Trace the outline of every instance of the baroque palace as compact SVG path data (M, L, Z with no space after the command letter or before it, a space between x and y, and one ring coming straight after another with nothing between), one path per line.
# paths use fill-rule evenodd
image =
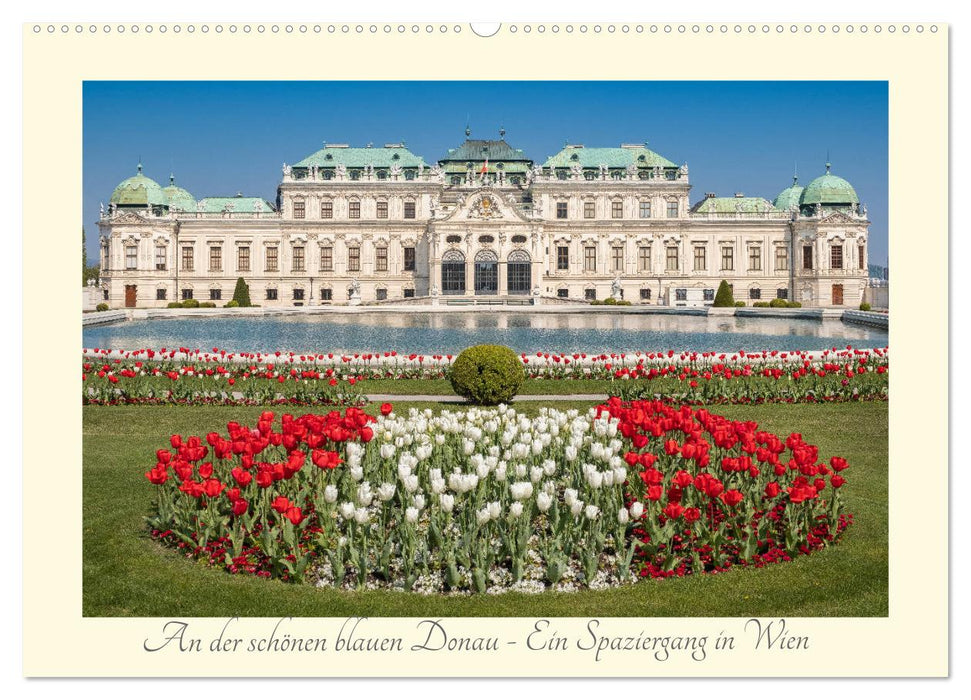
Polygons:
M804 306L858 306L867 283L867 214L851 184L827 170L804 187L795 180L772 200L738 194L724 198L709 193L692 205L687 164L680 166L638 143L605 148L568 145L541 164L507 143L502 129L497 140L474 140L466 128L466 139L430 167L402 144L360 147L332 143L292 165L284 164L275 203L254 196L196 198L170 178L165 188L139 171L118 185L101 215L101 288L111 307L159 307L188 298L226 304L240 276L249 284L251 302L263 306L307 306L412 300L428 303L548 303L616 298L640 305L689 306L711 305L721 279L731 283L735 298L750 304L777 298L799 301Z

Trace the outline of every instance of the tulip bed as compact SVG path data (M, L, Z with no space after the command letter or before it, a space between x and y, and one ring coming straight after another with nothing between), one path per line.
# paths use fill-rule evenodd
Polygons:
M376 418L356 408L297 417L263 412L253 429L230 421L225 435L173 436L145 477L156 486L155 510L148 522L154 538L229 571L340 588L392 588L430 592L575 590L613 586L639 578L667 578L762 566L819 550L835 542L852 521L841 496L847 460L835 456L827 461L796 432L784 438L759 429L757 423L730 420L705 410L653 401L611 400L588 411L540 409L533 418L506 407L455 412L412 409L401 415L385 404Z
M395 352L345 355L321 355L230 353L214 348L212 352L182 350L86 351L81 365L83 404L199 404L258 405L267 404L359 406L366 403L365 392L451 394L447 376L453 359L452 355L399 355ZM889 358L886 349L864 350L849 348L819 352L705 353L629 353L602 355L542 353L522 357L528 377L523 393L571 393L579 390L637 399L665 398L685 404L740 403L811 403L886 399L888 395Z

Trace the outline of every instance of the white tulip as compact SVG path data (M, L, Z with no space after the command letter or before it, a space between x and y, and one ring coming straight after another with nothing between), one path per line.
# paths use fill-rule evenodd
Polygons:
M387 444L382 444L379 451L382 458L385 459L389 459L393 457L396 449L394 445L390 443L385 443Z
M628 523L629 519L629 514L627 509L622 507L619 510L617 514L618 524L624 525Z
M413 501L415 507L422 511L425 508L426 502L424 495L421 493L419 493L414 496Z
M552 497L549 493L542 491L536 495L537 507L543 513L548 511L552 504Z
M414 507L410 507L406 509L405 518L408 523L413 523L417 522L419 515L420 510Z
M500 517L501 513L501 508L500 503L497 501L488 504L488 507L491 519L496 519Z
M554 460L550 459L545 459L542 466L545 476L553 476L556 472L556 464Z
M355 507L353 503L349 502L345 502L339 505L339 510L340 514L346 519L353 517L355 511Z
M433 478L430 482L431 489L433 494L439 494L443 493L446 487L446 481L442 478Z
M354 512L354 520L359 524L364 524L368 522L369 518L369 514L366 508L357 508Z
M640 519L643 514L644 510L644 506L639 502L635 502L631 504L629 510L630 516L635 520Z
M373 494L369 482L363 482L359 487L357 491L357 501L360 506L367 507L370 505L373 499Z
M575 500L570 506L571 514L578 517L583 510L584 506L584 502L581 500Z
M530 469L530 482L537 483L543 479L544 473L543 469L540 467L534 467Z
M444 512L450 512L453 510L455 501L454 496L450 494L443 493L439 495L439 499L441 507Z
M338 495L338 488L334 485L327 485L324 490L324 499L326 503L331 504L335 503L337 499Z
M407 492L411 493L415 492L419 485L419 480L417 475L411 474L401 480L404 487Z
M529 482L515 482L510 487L510 492L513 499L519 501L527 499L531 497L533 492L533 485Z
M510 505L510 515L514 518L518 518L522 515L523 511L523 504L517 501Z
M490 521L491 517L488 506L476 512L476 516L477 522L480 526L486 524Z
M576 501L578 493L576 489L568 488L564 490L564 501L566 505L572 507Z
M600 513L600 509L596 506L591 504L592 505L587 505L584 512L586 517L591 520L596 519Z
M390 500L394 495L396 488L394 484L386 483L382 483L377 489L376 493L379 500L386 502Z
M360 481L363 477L363 468L359 466L354 466L349 469L350 477L355 481Z

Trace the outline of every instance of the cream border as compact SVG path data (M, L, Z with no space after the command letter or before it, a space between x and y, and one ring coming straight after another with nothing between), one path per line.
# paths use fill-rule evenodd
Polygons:
M24 26L24 345L25 351L24 446L50 443L49 429L62 431L56 463L49 452L24 452L24 674L33 676L162 675L265 675L271 662L273 675L449 676L806 675L809 669L826 676L943 675L948 672L947 487L947 386L937 377L924 381L928 340L939 358L947 348L948 41L946 24L938 24L938 33L804 33L734 34L677 32L651 34L501 33L486 41L464 32L377 35L349 33L250 33L88 33L46 34L46 22L40 35ZM923 198L890 197L890 251L894 271L892 344L894 357L890 419L891 448L890 617L885 619L797 619L789 623L814 640L811 650L797 654L738 654L701 663L673 658L662 664L618 653L596 664L583 652L525 656L520 644L490 655L397 655L376 659L359 654L327 655L315 664L300 656L243 654L214 661L206 654L155 657L141 652L142 640L159 632L159 620L80 618L81 410L76 398L78 346L75 234L81 224L81 81L117 79L565 79L853 79L890 81L890 195L909 192L915 170L936 196L931 207ZM629 633L709 633L741 628L739 619L657 619L622 627ZM532 626L528 620L454 620L464 634L493 634L520 641ZM913 492L914 465L920 465L920 480L933 483L934 501L917 519L907 507ZM338 620L294 620L289 630L332 636ZM416 620L381 620L382 633L413 637ZM440 59L454 51L461 55L485 53L490 60L448 65ZM354 55L356 60L329 64L318 59L325 42L331 55ZM920 236L920 250L904 260L902 239ZM55 171L61 184L55 207L45 186ZM214 637L226 620L193 620ZM68 543L54 564L50 550L54 542ZM560 628L581 628L586 620L561 620ZM261 632L267 625L254 620L237 623ZM62 248L51 247L52 232L68 241ZM76 528L64 533L64 517ZM909 552L921 552L918 567Z

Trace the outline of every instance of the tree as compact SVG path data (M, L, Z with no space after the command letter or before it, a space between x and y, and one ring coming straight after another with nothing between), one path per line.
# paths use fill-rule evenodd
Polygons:
M713 305L715 307L734 307L735 305L732 290L726 280L722 280L716 293Z
M247 307L251 306L249 292L249 288L242 277L239 277L237 281L233 295L233 300L237 302L240 307Z
M82 225L82 287L86 285L88 277L89 271L86 252L86 236L84 227Z

